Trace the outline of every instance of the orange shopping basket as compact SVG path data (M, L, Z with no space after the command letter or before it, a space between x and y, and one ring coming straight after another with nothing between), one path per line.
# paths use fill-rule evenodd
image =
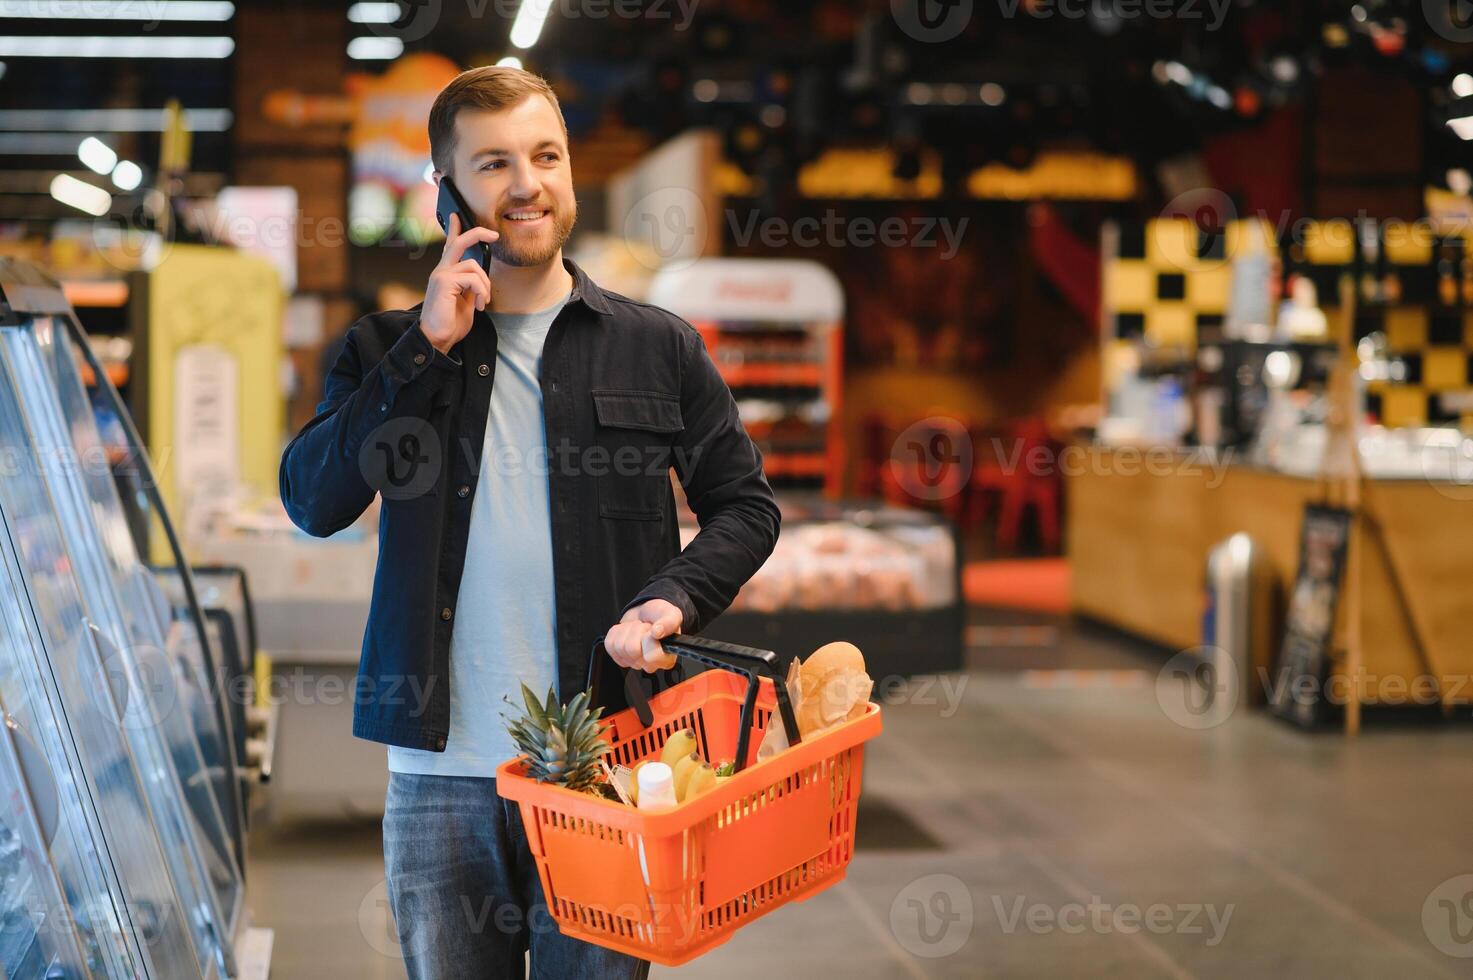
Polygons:
M880 707L871 702L864 714L801 742L775 653L678 634L661 642L666 651L712 667L647 699L637 681L640 671L628 671L625 686L633 706L606 718L607 762L628 766L658 755L668 735L687 727L694 732L705 760L734 759L736 775L691 801L663 811L648 811L527 778L521 756L497 769L497 793L518 803L550 913L563 934L669 966L682 964L725 942L738 928L795 899L804 899L842 880L852 856L865 741L881 732ZM776 716L785 727L791 747L759 763L755 757L767 723ZM598 642L593 656L605 656Z

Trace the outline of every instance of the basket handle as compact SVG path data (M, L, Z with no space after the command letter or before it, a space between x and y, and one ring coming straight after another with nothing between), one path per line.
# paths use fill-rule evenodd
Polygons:
M799 729L792 709L778 655L774 652L687 634L675 634L660 641L665 652L747 677L749 683L740 716L734 773L745 769L750 743L750 736L759 686L759 674L765 674L773 679L779 715L790 746L800 742ZM649 704L649 695L641 681L643 670L625 669L624 686L627 702L634 710L641 724L647 727L653 724L653 713ZM594 645L595 657L605 644L601 637Z

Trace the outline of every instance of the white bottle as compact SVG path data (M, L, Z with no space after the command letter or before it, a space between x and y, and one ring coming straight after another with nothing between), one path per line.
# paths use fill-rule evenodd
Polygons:
M673 808L677 802L673 781L673 769L668 765L658 761L652 761L641 767L637 773L638 787L638 808L652 810ZM649 875L643 839L638 840L638 853L644 885L649 886Z
M641 767L638 773L638 809L661 809L674 807L677 802L673 782L673 770L669 765L655 760Z

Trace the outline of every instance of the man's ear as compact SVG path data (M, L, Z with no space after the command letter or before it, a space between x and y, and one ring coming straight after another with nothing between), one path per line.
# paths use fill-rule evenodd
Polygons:
M431 173L433 185L438 189L441 181L444 175L439 170L433 170Z

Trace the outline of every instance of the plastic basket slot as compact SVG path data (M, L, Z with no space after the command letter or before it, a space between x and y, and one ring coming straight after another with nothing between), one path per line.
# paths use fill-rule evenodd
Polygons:
M761 890L780 884L782 876L831 851L831 818L828 787L819 781L805 781L801 770L719 812L716 827L705 835L707 849L704 856L705 900L708 905L721 906L738 896L753 895L756 904L763 904L772 897Z
M608 912L634 913L630 896L643 895L645 890L636 855L626 841L609 840L597 830L597 825L587 821L570 821L562 817L545 824L542 836L550 895L557 899Z

